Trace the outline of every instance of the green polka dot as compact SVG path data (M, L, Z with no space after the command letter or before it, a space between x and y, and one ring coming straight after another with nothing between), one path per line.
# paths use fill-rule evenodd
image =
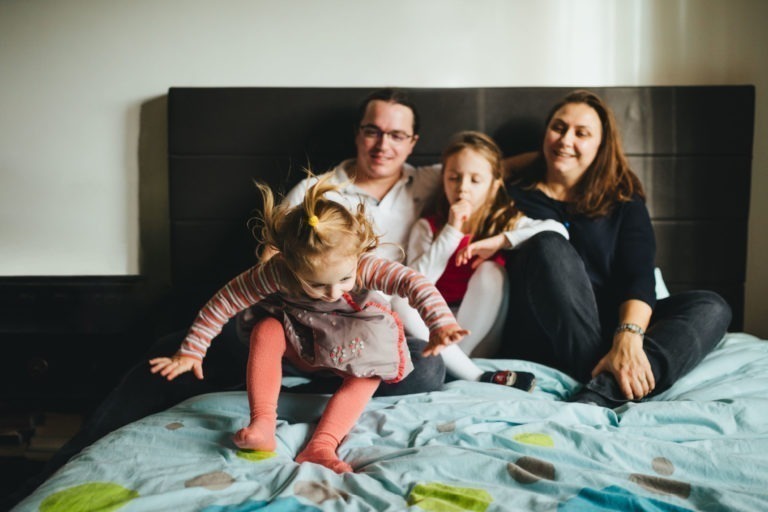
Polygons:
M276 456L276 452L270 451L244 450L238 450L236 454L238 457L254 462L256 462L272 458Z
M553 447L554 443L553 439L548 435L540 433L525 433L514 436L514 439L519 442L526 444L548 447Z
M86 512L96 510L110 512L120 508L139 496L138 492L131 490L110 482L91 482L66 489L51 495L44 499L39 508L40 512Z
M481 489L457 487L435 482L424 484L417 484L408 496L408 505L415 505L424 510L439 512L484 512L493 501L492 496L486 491Z

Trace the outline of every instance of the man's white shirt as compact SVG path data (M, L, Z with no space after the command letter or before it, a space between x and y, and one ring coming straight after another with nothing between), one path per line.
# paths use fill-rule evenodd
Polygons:
M347 171L355 162L351 159L343 162L329 172L333 174L330 183L340 186L339 190L326 194L327 198L338 202L354 212L360 204L364 205L367 217L372 221L376 233L381 236L380 245L376 252L380 256L405 263L404 252L406 250L412 226L422 216L424 208L432 202L439 191L442 183L440 164L417 167L405 164L400 178L380 201L353 184ZM283 203L291 207L301 204L308 188L317 181L317 177L309 177L301 181L285 196Z

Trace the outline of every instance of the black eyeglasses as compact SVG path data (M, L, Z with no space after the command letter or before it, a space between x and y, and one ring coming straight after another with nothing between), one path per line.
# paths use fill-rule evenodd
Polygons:
M370 139L377 139L382 138L386 135L395 143L403 143L413 138L413 134L409 134L400 130L384 131L375 125L371 124L368 124L360 126L360 131L365 138Z

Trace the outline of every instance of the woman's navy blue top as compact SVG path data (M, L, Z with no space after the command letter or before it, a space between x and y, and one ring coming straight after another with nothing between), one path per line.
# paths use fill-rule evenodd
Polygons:
M570 212L568 203L552 199L537 189L526 190L517 185L509 185L507 189L516 206L528 216L535 219L552 219L562 222L569 231L570 242L582 259L594 291L601 317L612 316L614 324L618 321L618 308L621 303L630 299L640 300L654 307L656 301L654 272L656 244L649 213L643 199L637 196L627 202L618 202L606 216L593 218Z

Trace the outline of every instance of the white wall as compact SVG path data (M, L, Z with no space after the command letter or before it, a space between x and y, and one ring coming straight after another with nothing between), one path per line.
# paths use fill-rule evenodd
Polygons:
M139 272L138 169L139 114L143 103L165 93L169 86L524 86L756 84L757 110L749 234L746 330L768 338L768 268L759 263L768 259L768 206L757 199L768 187L768 63L768 2L757 0L391 0L384 2L353 0L316 1L308 0L109 0L0 0L0 275L125 275Z

